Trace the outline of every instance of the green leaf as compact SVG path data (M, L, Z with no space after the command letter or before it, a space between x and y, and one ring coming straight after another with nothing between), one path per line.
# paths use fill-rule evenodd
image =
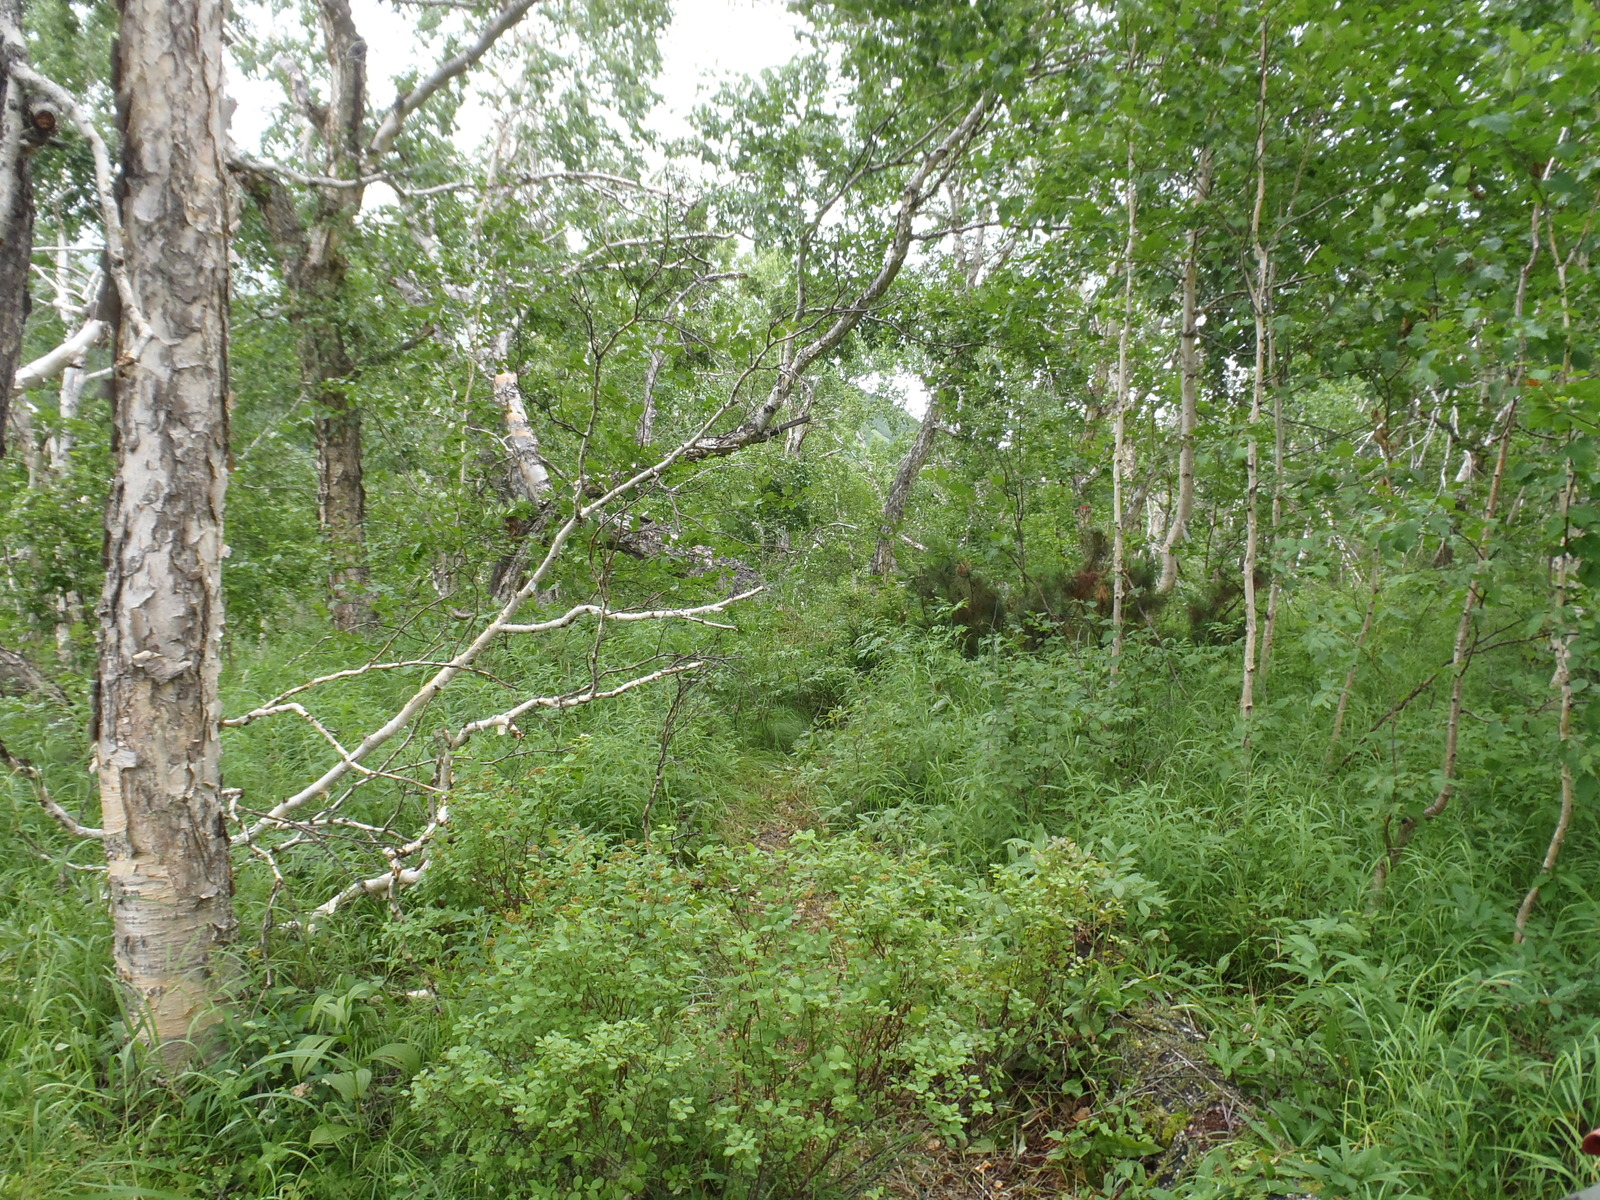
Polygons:
M422 1064L422 1058L420 1050L412 1044L396 1042L379 1047L368 1056L369 1061L387 1063L398 1068L406 1074L412 1074L419 1070Z
M1474 118L1468 122L1469 126L1484 129L1503 136L1510 131L1513 120L1512 114L1506 113L1493 113Z
M333 1088L347 1103L365 1096L371 1082L372 1074L371 1069L359 1068L354 1071L333 1073L323 1077L323 1081Z
M309 1145L314 1146L335 1145L358 1132L354 1127L335 1123L325 1123L318 1126L312 1131L307 1140Z

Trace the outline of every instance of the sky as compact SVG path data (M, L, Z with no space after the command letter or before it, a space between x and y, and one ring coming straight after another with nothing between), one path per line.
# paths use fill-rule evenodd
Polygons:
M794 36L801 23L776 0L678 0L672 25L662 43L663 73L655 88L665 96L656 121L659 131L676 137L690 133L687 116L696 103L708 74L714 78L732 74L752 74L787 62L802 49Z
M794 36L801 23L779 0L678 0L670 27L662 40L663 69L654 86L664 99L651 123L663 134L675 137L689 133L688 115L703 92L714 90L714 80L729 74L750 74L785 63L801 49ZM387 104L394 96L393 76L432 65L432 58L420 55L411 34L413 14L381 0L351 0L353 16L369 47L370 93L375 108ZM233 139L242 149L256 151L272 110L283 101L282 89L273 81L247 79L235 64L230 80L230 91L237 103L232 122ZM294 19L293 13L272 13L264 3L240 4L246 18L259 28Z

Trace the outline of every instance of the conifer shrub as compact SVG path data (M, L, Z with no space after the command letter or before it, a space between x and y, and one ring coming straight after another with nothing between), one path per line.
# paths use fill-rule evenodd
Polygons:
M1044 1054L1067 1059L1091 1041L1111 1013L1139 998L1128 920L1154 913L1155 896L1138 876L1097 861L1067 842L1040 843L994 873L991 887L963 880L927 851L889 854L860 836L832 838L801 831L777 849L709 847L685 859L658 849L617 848L583 833L560 832L528 861L527 904L504 920L485 969L463 983L444 1053L412 1085L413 1105L448 1165L507 1195L614 1200L640 1195L816 1197L867 1186L903 1138L926 1132L959 1137L970 1119L989 1113L1009 1065Z

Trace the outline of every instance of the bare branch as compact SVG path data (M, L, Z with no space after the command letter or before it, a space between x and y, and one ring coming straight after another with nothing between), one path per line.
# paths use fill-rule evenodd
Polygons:
M125 350L136 358L152 334L126 272L126 253L122 238L120 211L115 194L111 161L107 145L92 121L65 89L22 62L12 62L11 74L26 87L47 97L67 119L76 126L90 145L94 166L96 196L105 228L107 267L117 287L124 318L135 332L137 344ZM0 28L0 38L7 42L20 41L21 34L13 28Z
M967 232L1005 226L1005 222L998 220L980 220L956 226L944 226L911 236L913 241L930 241L942 239L946 237L956 237Z
M600 690L592 686L587 691L561 696L532 698L501 713L469 723L461 728L451 740L452 748L459 748L475 733L490 728L511 729L517 717L535 709L563 710L618 696L650 683L704 667L706 663L702 659L664 668L630 680L611 689Z
M382 173L346 178L324 175L307 174L281 164L264 161L234 148L228 156L228 166L233 171L267 175L304 186L349 190L359 190L378 182L386 182L386 178Z
M244 718L222 722L225 727L245 724L254 720L286 712L298 715L314 728L344 760L349 761L349 755L332 732L299 703L287 702L266 707L256 710ZM351 763L359 769L358 764Z
M317 907L315 914L323 916L331 916L344 904L361 896L391 894L419 882L429 866L429 862L425 861L414 868L403 868L395 861L390 872L358 881Z
M356 880L314 910L315 916L331 916L342 906L360 897L387 895L393 900L400 890L413 886L424 877L432 861L427 859L413 867L404 866L404 861L422 852L449 823L450 811L448 804L441 804L428 824L411 842L396 848L385 848L383 852L389 863L389 871ZM692 661L646 674L604 691L591 687L588 691L564 697L541 697L530 700L505 713L464 726L450 741L447 754L457 749L479 730L490 727L511 728L515 717L535 707L566 708L614 697L669 676L680 675L705 665L702 661ZM387 831L369 826L361 828L380 834Z
M356 768L364 758L406 728L457 675L466 671L485 649L503 634L522 604L537 591L577 528L616 498L658 476L693 443L687 442L656 464L636 474L590 504L575 511L556 532L538 568L467 647L440 669L388 720L303 789L279 803L235 841L245 841L265 827L276 822L327 791Z
M534 0L516 0L498 14L466 49L441 64L425 79L409 92L399 96L379 127L369 146L369 153L374 156L382 155L390 149L401 131L404 121L446 84L478 63L500 37L519 22L533 6Z
M586 604L573 607L561 616L544 622L524 625L505 625L502 631L508 634L532 634L546 632L565 627L587 615L599 615L604 621L621 623L653 620L682 619L695 620L705 614L720 612L732 605L753 597L763 591L764 587L757 587L718 602L690 608L643 611L612 610L601 605ZM698 621L720 628L734 627L710 622Z
M13 378L12 391L19 393L55 379L67 368L80 363L87 351L100 343L110 329L108 323L97 318L91 318L69 338L42 356L18 368Z
M441 668L450 664L431 660L406 660L400 661L366 664L360 667L338 671L305 682L287 690L255 709L240 716L223 720L220 725L225 728L237 728L246 726L263 717L279 711L278 706L291 697L323 684L362 675L371 672L417 667ZM473 673L485 676L504 686L509 686L493 674L474 668L467 668Z
M537 183L557 181L612 185L663 198L671 198L673 193L643 183L629 177L594 171L556 171L525 174L501 181L489 182L466 180L412 189L387 178L382 179L401 196L412 199L460 191L506 191Z
M31 764L13 755L4 744L0 741L0 762L4 762L11 771L24 777L32 784L38 802L47 813L76 837L87 839L102 839L106 836L104 830L86 826L70 815L54 798L43 781L41 773Z

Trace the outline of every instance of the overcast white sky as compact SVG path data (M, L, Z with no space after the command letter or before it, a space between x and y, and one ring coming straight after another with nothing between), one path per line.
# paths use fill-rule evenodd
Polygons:
M788 61L800 50L794 34L800 23L779 0L677 0L673 21L662 42L663 70L654 87L665 97L653 123L661 133L678 137L689 132L687 118L708 80L739 73L753 74ZM368 43L372 102L377 108L387 104L394 94L393 77L432 64L420 55L412 35L413 16L381 0L350 0L358 27ZM247 79L235 68L229 86L237 102L232 129L233 140L243 148L257 149L271 111L282 102L282 92L276 83ZM258 23L293 20L293 14L271 14L264 5L242 5L249 19Z

